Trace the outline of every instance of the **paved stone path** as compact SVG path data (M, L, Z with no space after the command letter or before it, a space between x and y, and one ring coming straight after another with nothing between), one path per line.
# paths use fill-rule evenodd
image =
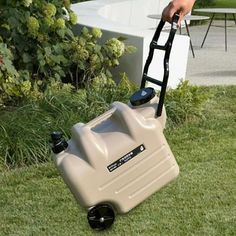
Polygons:
M200 48L203 39L208 26L208 24L199 26L191 26L190 31L192 42L194 46L195 58L192 57L191 49L189 50L189 54L187 70L186 79L190 80L190 84L199 85L236 85L236 25L234 21L227 21L228 29L227 27L228 39L228 50L229 51L225 52L225 40L224 21L214 21L212 26L209 32L203 48Z

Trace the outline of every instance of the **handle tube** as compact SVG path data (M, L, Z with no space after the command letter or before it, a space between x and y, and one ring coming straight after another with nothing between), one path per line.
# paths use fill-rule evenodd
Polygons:
M163 63L164 63L164 71L163 80L160 93L160 97L156 113L156 116L159 117L161 116L165 98L166 90L168 82L169 74L169 62L170 54L172 47L173 42L178 26L179 15L177 14L175 14L172 21L170 33L165 46L166 46L166 50Z
M162 18L159 23L149 47L149 54L146 61L144 68L143 73L140 89L145 88L147 78L150 78L148 75L148 70L153 58L154 52L155 49L160 50L164 50L165 52L164 59L163 64L164 62L164 70L163 81L161 81L151 78L151 81L153 83L157 85L161 86L160 98L159 101L157 109L156 114L157 117L161 116L164 102L165 94L168 82L169 74L169 59L173 41L178 27L179 14L175 13L172 20L170 32L167 40L164 46L158 45L158 41L162 30L165 24L165 22Z

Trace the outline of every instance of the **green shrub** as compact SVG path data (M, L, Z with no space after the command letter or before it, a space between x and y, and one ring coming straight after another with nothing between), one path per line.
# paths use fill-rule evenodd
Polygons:
M71 0L71 3L77 3L86 1L88 0Z
M52 1L38 0L10 1L6 0L1 2L0 15L0 84L1 95L0 96L0 103L6 102L6 98L11 101L16 98L40 96L40 92L45 90L50 80L61 80L72 83L78 89L82 83L103 73L108 77L112 77L110 72L110 68L118 65L120 57L126 52L133 51L133 47L125 46L121 40L114 38L109 40L102 45L97 42L102 36L102 32L98 29L89 30L85 27L79 36L74 35L72 31L72 26L78 22L76 16L70 9L70 0L50 0ZM30 91L25 92L25 84Z
M127 102L130 95L136 90L136 86L129 82L125 74L123 74L120 82L117 86L112 79L107 79L107 77L97 78L92 82L88 84L86 89L81 89L74 91L73 87L69 84L63 84L57 81L52 82L50 86L46 89L42 98L35 101L28 102L24 106L17 108L8 107L0 110L0 166L4 166L4 168L10 168L27 165L36 164L50 160L51 152L49 144L49 136L52 131L59 130L65 134L69 139L71 126L78 122L87 122L109 109L110 104L116 100Z
M165 107L167 112L167 116L169 120L169 124L172 125L178 125L187 122L192 121L200 117L204 118L203 117L203 112L206 102L211 96L212 95L208 93L210 92L205 92L202 88L195 86L190 86L187 80L181 82L176 89L170 89L167 91L165 103Z
M25 77L28 78L28 71L25 70L21 71L17 71L12 63L13 57L13 56L6 44L2 43L0 43L0 107L3 103L7 103L10 102L12 97L21 98L29 95L31 88L31 83L28 79L24 80Z
M64 84L58 81L52 81L50 86L45 89L44 96L37 100L26 103L24 106L17 108L8 107L4 109L0 110L0 165L8 168L40 163L50 160L49 134L53 131L58 130L64 133L67 139L70 137L70 130L73 125L78 122L86 123L109 109L110 105L113 101L120 101L126 103L131 95L138 89L135 85L130 82L125 74L121 74L121 80L119 84L115 84L113 80L101 74L100 77L96 77L93 81L89 82L84 89L75 90L70 84ZM202 112L206 101L210 96L204 89L194 86L190 86L186 81L181 83L176 90L171 89L167 90L165 105L167 111L168 121L169 128L186 122L191 122L199 118L203 118Z

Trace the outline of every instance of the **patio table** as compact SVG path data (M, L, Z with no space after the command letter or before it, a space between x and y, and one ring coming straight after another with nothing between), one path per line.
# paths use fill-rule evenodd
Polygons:
M236 20L235 16L236 12L236 8L205 8L201 9L196 9L193 11L206 13L210 13L212 14L210 22L205 35L202 43L201 48L202 48L204 44L210 28L212 24L212 22L215 16L215 14L224 14L224 18L225 24L224 23L225 33L225 51L227 51L227 14L232 14L236 25Z
M211 17L206 16L194 15L186 15L186 17L185 15L183 19L186 29L188 37L189 35L190 41L190 45L193 57L195 58L195 55L192 42L191 39L190 33L187 21L196 20L206 20L210 18ZM162 17L162 15L160 14L156 14L152 15L148 15L149 18L156 19L161 19ZM181 27L179 29L180 31L180 35L181 33Z

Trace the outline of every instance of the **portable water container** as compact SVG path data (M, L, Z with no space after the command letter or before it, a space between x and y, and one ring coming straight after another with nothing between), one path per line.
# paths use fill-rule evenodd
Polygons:
M172 44L177 27L178 16L175 14L170 32L169 37L165 45L159 46L157 41L165 22L161 21L150 45L150 52L145 66L140 90L136 92L132 95L128 104L118 102L114 102L109 110L100 116L92 120L86 124L78 123L72 127L71 138L68 142L63 138L61 133L55 131L51 134L53 149L55 163L60 172L61 176L80 205L88 209L88 221L91 227L98 230L104 229L112 225L115 217L115 213L126 213L164 186L177 177L179 173L179 168L177 163L163 133L166 121L166 114L163 106L168 77L168 63ZM149 66L152 60L154 49L165 50L164 65L164 74L162 82L147 76ZM162 87L158 98L154 89L150 87L145 87L146 81L154 83Z

